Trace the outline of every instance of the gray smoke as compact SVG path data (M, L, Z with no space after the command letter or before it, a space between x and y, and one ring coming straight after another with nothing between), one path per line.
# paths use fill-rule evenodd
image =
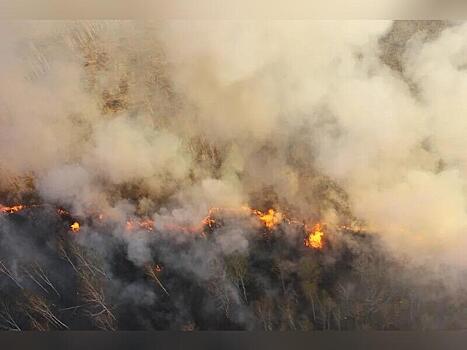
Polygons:
M212 207L236 208L246 205L264 210L272 206L310 223L321 221L332 227L358 224L381 239L393 255L414 263L465 267L467 216L466 211L467 147L464 91L467 83L467 25L458 23L366 21L203 22L187 21L153 22L104 21L100 22L3 22L0 26L2 40L0 98L0 190L11 200L21 200L32 191L38 200L63 206L82 217L101 212L109 223L112 237L125 244L127 258L140 268L153 260L154 235L144 231L129 234L122 228L128 217L152 217L157 231L169 225L197 226ZM219 270L218 257L248 253L252 222L224 226L211 243L195 242L189 234L167 231L163 238L181 245L190 242L189 248L176 254L159 247L163 258L175 268L204 282L217 276L224 291L238 304L242 296ZM113 255L107 239L100 238L100 229L84 222L79 243L97 250L109 265ZM152 291L139 284L121 282L122 300L138 299L140 303L152 303L156 297ZM245 321L251 316L244 311L235 316ZM296 239L296 232L290 229L290 243Z

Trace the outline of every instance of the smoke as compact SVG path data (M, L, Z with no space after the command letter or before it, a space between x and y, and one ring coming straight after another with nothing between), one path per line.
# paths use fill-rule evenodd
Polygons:
M341 186L349 196L351 210L373 230L384 234L390 244L411 254L420 248L450 256L452 247L465 246L465 184L464 127L462 115L464 25L444 29L437 38L427 41L421 30L408 38L400 55L402 74L385 65L380 43L393 24L384 21L294 22L190 22L145 24L126 22L75 24L3 23L5 41L2 65L6 78L2 86L2 168L22 174L31 171L37 179L38 188L43 198L79 208L113 206L115 186L136 183L149 199L170 197L181 208L196 206L205 211L209 206L234 205L253 201L255 193L271 189L274 204L300 207L301 214L330 210L319 205L328 198L317 198L306 177L322 174Z
M462 96L465 25L445 28L443 22L429 32L422 27L409 35L406 42L399 43L402 72L396 71L384 63L381 40L391 29L391 22L368 22L220 23L174 23L166 37L170 53L178 59L176 83L199 110L198 122L206 129L241 148L245 191L251 191L250 186L269 186L276 189L281 199L312 211L317 209L318 204L307 202L300 184L300 169L290 162L289 148L294 146L294 138L299 138L301 149L291 155L298 158L302 166L325 175L342 187L349 196L350 207L354 215L364 220L370 229L380 233L394 251L422 260L427 258L465 265L459 253L466 246L465 175L463 104ZM316 202L327 198L312 198ZM253 185L247 177L254 177Z
M421 265L427 262L465 268L467 261L462 253L467 247L466 180L467 170L465 109L467 25L436 22L414 25L409 22L372 21L216 22L133 22L3 22L0 27L2 38L0 101L0 194L9 201L24 200L34 192L33 200L63 206L82 218L100 212L108 220L107 227L85 222L78 243L97 252L112 271L112 261L123 243L125 258L141 269L160 258L182 275L202 283L217 281L215 287L239 306L245 297L219 266L220 256L245 256L254 244L251 218L225 219L225 226L217 230L214 241L201 242L179 228L197 226L212 207L238 208L245 204L258 209L278 208L303 222L325 221L330 228L358 223L380 239L393 256ZM152 290L140 282L114 279L112 292L124 303L153 304L157 298ZM133 217L153 218L156 233L123 231L124 222ZM241 307L232 318L245 323L253 316ZM288 245L299 239L295 229L285 229ZM332 265L338 257L329 256L327 264ZM264 289L271 288L265 278Z

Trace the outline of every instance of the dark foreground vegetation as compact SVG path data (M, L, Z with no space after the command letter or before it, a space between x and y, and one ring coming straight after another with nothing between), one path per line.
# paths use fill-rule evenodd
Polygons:
M461 278L459 286L447 285L442 279L449 271L435 274L429 266L418 268L390 257L374 236L342 229L326 232L324 249L312 249L303 245L303 235L290 233L290 227L279 226L271 231L264 228L250 228L246 249L229 252L219 249L220 242L217 238L236 225L243 228L241 222L226 222L206 229L203 235L188 235L182 231L176 234L184 239L174 238L174 232L133 232L125 236L110 224L82 230L78 235L69 232L69 222L48 208L33 208L0 217L0 328L7 330L36 330L75 329L134 330L140 329L213 330L245 329L252 330L363 330L459 329L467 326L467 299ZM150 261L136 259L149 252Z

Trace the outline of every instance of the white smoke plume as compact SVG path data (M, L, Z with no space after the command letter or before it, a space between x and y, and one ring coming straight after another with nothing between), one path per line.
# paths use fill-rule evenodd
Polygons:
M361 220L368 231L381 235L393 251L422 262L428 259L462 266L467 263L461 252L467 248L466 182L467 176L465 100L463 95L467 81L465 56L467 25L440 25L432 34L420 27L388 50L383 44L395 27L390 21L216 22L123 22L5 22L1 24L2 46L0 96L0 169L2 190L9 191L12 181L22 189L21 177L30 176L42 200L59 203L81 213L97 209L117 218L135 214L155 217L155 222L197 223L211 206L233 207L248 204L284 208L302 219L318 219L337 224ZM230 251L247 249L241 228L219 238L221 248ZM146 248L135 241L128 252L138 263ZM391 52L398 44L397 65L390 65Z

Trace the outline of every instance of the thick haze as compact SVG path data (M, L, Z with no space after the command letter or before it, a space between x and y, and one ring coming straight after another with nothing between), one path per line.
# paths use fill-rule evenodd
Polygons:
M348 225L357 220L363 222L367 230L381 235L391 248L418 261L431 260L465 265L467 261L460 255L467 247L466 181L467 177L467 98L467 25L446 26L427 36L423 28L385 48L382 43L393 29L393 23L384 21L248 22L172 22L157 23L119 22L14 22L1 24L0 153L1 189L10 193L21 192L26 185L18 176L31 175L42 200L62 204L81 214L100 210L120 220L127 215L152 215L159 222L197 223L212 206L236 207L245 204L265 208L272 205L299 218ZM232 245L244 246L241 230L220 237L219 246L228 252ZM385 59L396 50L398 70ZM135 260L142 254L134 242Z

